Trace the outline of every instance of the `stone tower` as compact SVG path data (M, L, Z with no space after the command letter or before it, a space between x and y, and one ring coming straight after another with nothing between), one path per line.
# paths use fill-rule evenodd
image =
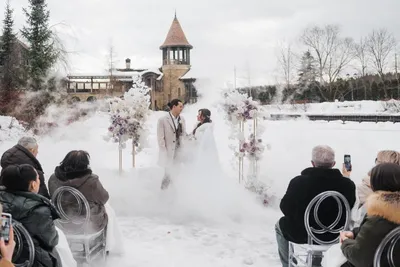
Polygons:
M165 100L170 101L175 98L181 99L183 100L187 98L186 94L188 90L187 82L181 79L191 68L190 59L190 52L193 47L188 41L180 24L175 13L175 17L164 42L160 47L162 51L162 65L161 70L163 74L162 81L163 92Z

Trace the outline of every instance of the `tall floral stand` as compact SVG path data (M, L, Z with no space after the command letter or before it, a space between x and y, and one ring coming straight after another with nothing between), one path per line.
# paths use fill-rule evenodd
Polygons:
M240 134L239 141L239 151L240 151L238 156L239 164L239 169L238 167L239 173L239 183L241 183L244 179L244 157L241 150L242 150L242 146L244 141L242 137L244 137L244 126L245 124L243 120L240 120L239 123L239 136Z
M136 166L136 146L134 140L132 140L132 167L135 168Z
M120 138L118 147L119 151L119 173L121 176L122 172L122 156L123 144L121 140Z

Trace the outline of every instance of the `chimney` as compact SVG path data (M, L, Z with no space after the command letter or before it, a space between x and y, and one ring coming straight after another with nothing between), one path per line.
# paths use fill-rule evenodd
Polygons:
M130 65L131 61L128 57L125 61L126 63L126 69L130 69Z

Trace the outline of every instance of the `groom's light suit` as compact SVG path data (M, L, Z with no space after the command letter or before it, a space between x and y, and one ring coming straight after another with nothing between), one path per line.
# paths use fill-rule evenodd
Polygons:
M163 167L169 168L173 167L174 163L174 159L176 158L178 148L177 144L179 143L181 148L183 146L184 138L182 137L186 136L186 126L184 118L182 116L178 116L179 120L175 121L174 122L174 118L169 111L165 116L161 117L158 121L157 128L157 136L159 148L159 157L158 164ZM177 138L176 132L178 128L178 123L182 124L181 125L182 133L178 141Z

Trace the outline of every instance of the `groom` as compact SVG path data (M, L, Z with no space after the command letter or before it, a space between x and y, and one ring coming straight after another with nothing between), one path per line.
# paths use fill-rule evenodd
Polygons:
M171 171L176 163L177 156L182 145L182 137L186 135L186 127L184 118L179 115L183 109L183 103L178 99L173 99L168 105L171 111L169 112L158 120L157 129L157 136L159 148L159 165L165 168L165 174L161 185L161 189L166 189L169 185L171 181Z

